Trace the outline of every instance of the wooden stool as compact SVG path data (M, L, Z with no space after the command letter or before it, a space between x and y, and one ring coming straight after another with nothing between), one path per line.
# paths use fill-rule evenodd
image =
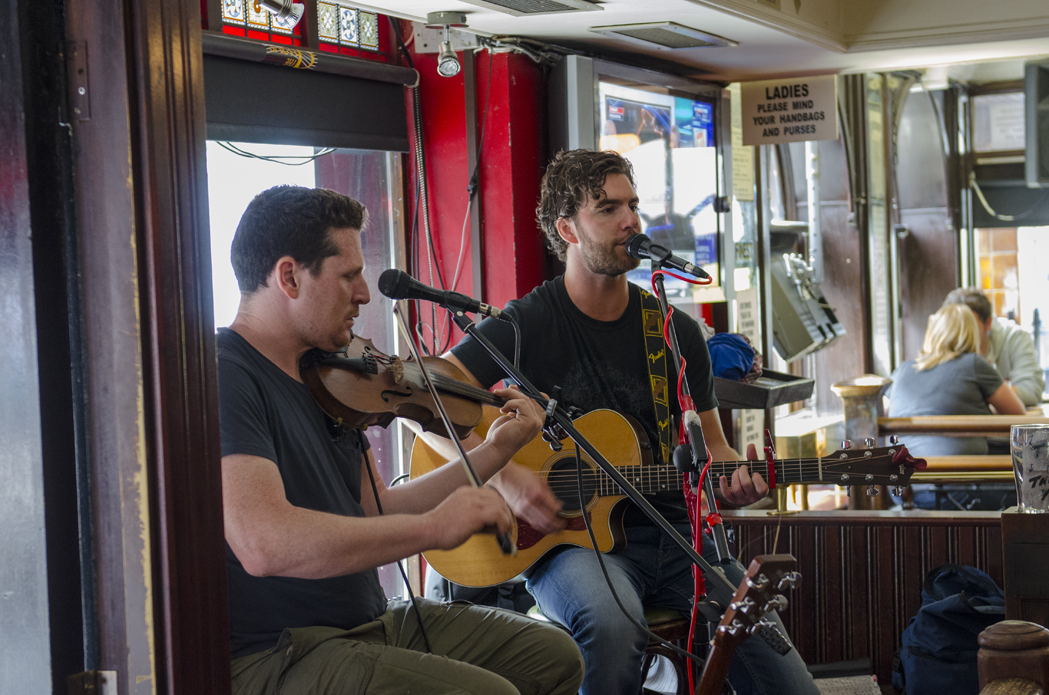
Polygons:
M686 649L690 623L689 619L676 610L660 608L650 608L645 610L645 618L650 630L665 641ZM678 680L677 695L689 695L688 686L688 658L682 656L657 641L651 639L645 650L643 665L643 674L647 674L656 656L666 657L674 667ZM701 669L696 672L697 684Z
M1031 622L1012 620L1005 620L990 626L978 635L979 648L977 659L981 692L1010 693L1041 693L1049 689L1049 630Z

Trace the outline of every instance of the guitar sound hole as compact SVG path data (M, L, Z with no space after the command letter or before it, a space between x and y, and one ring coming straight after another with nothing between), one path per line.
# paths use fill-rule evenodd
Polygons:
M578 514L580 510L578 487L578 480L575 459L574 455L556 460L548 472L547 481L554 495L563 502L562 515ZM584 459L582 475L583 483L583 500L588 506L595 495L598 482L597 472L593 469L592 465Z

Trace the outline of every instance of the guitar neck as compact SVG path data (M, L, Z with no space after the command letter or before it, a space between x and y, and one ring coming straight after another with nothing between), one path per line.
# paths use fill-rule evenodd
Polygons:
M640 466L622 466L616 468L634 487L644 494L651 494L663 491L679 491L683 489L683 476L674 466L664 465L644 465ZM801 458L785 460L774 460L776 484L814 483L823 481L823 467L826 459L818 458ZM745 461L711 462L709 474L714 476L715 481L722 475L730 477L735 469L742 465L747 464L749 472L761 474L766 481L770 479L767 462L759 460ZM602 475L598 485L598 494L602 496L623 495L622 491L610 477Z

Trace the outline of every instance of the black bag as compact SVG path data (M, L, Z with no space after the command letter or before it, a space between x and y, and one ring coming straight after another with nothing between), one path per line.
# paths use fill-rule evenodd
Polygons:
M948 693L952 695L979 695L977 666L978 636L982 630L1004 618L1004 593L988 575L974 567L946 564L931 570L926 577L922 593L923 604L903 633L902 647L894 659L891 685L909 695L918 695Z

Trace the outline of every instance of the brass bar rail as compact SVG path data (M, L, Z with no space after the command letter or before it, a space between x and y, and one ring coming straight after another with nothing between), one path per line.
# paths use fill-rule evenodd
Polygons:
M973 436L1008 435L1012 424L1049 424L1049 416L976 415L949 415L947 416L924 416L901 418L878 418L879 434L885 436L895 434L913 434L947 436Z

